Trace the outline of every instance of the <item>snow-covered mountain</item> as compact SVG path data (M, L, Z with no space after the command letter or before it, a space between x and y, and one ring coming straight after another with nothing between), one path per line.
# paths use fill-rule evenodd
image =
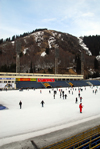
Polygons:
M75 57L79 56L81 60L81 51L84 55L84 57L86 64L87 68L93 68L94 55L93 57L92 54L89 48L84 43L82 37L78 38L70 34L52 30L42 29L44 30L38 30L27 35L23 37L20 37L15 40L10 42L5 42L4 44L0 44L0 58L1 62L0 64L0 68L5 65L10 66L16 63L16 51L15 53L16 45L16 40L18 41L19 41L21 45L20 49L21 53L20 57L21 63L21 72L31 71L30 70L30 66L36 71L43 72L45 71L46 72L49 68L51 72L51 68L52 69L52 73L54 72L55 60L55 51L57 51L56 56L57 54L58 59L59 73L67 73L67 68L71 67L75 69L76 64L75 63ZM90 63L91 60L91 65ZM45 69L47 70L42 70ZM89 66L88 64L89 62Z

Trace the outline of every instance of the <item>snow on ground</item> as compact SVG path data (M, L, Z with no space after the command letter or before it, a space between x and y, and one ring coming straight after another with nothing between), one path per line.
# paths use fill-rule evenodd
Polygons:
M45 89L41 89L42 93L40 93L40 89L32 90L34 89L19 91L20 90L6 91L0 91L0 103L8 108L7 110L0 110L0 146L5 144L9 142L7 142L7 138L9 139L11 136L11 143L13 140L15 141L19 139L23 140L27 138L33 137L41 134L46 133L67 127L92 119L97 116L100 117L100 87L86 87L82 87L83 91L80 91L81 96L83 99L82 98L83 108L83 113L79 113L79 106L80 100L78 96L79 91L78 88L62 88L62 89L67 95L67 99L63 99L63 97L60 98L60 95L59 88L56 95L54 100L54 92L52 89ZM19 108L19 103L20 99L22 102L22 109ZM41 105L41 102L43 99L45 103L43 108ZM75 100L77 96L78 98L78 103L75 103ZM96 90L97 88L97 94L92 92ZM50 93L49 94L49 90L52 92ZM22 136L20 137L18 139L18 136ZM53 90L57 90L56 88ZM69 92L70 89L70 94Z
M50 36L50 39L49 37L48 42L49 48L52 48L52 45L56 45L55 44L56 39L54 37Z
M28 49L29 48L25 48L23 51L23 54L26 54Z
M35 39L36 42L44 40L43 39L44 32L43 31L39 31L34 33L30 34L33 35L34 35Z
M47 54L46 53L45 51L41 53L42 58L43 57Z
M96 58L99 62L100 60L100 55L99 55L97 56L96 57Z
M87 53L90 57L92 55L91 51L89 49L85 44L86 43L84 43L82 38L77 38L79 39L79 43L82 48L83 46L84 51L85 49Z

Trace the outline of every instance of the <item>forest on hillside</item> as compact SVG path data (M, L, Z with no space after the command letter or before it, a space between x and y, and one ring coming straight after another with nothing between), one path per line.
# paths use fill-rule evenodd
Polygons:
M9 37L5 39L1 38L0 40L0 44L7 42L15 41L17 39L23 37L25 37L31 34L36 32L41 31L47 30L47 28L42 28L44 29L39 28L41 29L36 29L31 32L26 32L22 34L18 35L13 35L12 38Z
M100 54L100 35L95 35L97 36L92 35L94 36L85 36L83 37L83 41L87 46L91 52L93 56L96 56Z

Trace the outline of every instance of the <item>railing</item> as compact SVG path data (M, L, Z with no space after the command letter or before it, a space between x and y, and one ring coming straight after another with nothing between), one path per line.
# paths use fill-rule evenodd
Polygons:
M54 144L47 146L43 148L40 149L66 149L64 148L69 149L73 149L71 148L76 149L81 149L85 148L83 149L89 148L94 149L99 146L100 146L100 125L98 126L93 128L78 134L69 138L63 140Z
M34 73L10 73L6 72L8 73L4 72L0 72L0 78L5 78L5 77L9 78L13 77L11 78L23 78L21 77L26 78L26 77L31 78L49 78L64 79L77 79L82 80L83 79L83 75L79 75L65 74L48 74Z

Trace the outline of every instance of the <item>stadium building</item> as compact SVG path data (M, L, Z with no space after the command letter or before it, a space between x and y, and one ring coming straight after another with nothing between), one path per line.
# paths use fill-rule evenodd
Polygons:
M71 80L73 81L78 80L82 81L83 79L83 75L77 75L61 74L46 74L30 73L12 73L0 72L0 89L12 89L29 88L43 88L60 87L65 87L74 86L74 85L71 81Z

